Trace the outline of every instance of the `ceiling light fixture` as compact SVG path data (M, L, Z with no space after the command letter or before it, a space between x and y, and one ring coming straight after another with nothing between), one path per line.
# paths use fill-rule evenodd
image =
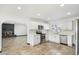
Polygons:
M40 16L40 13L37 13L37 16Z
M67 15L71 15L71 12L67 12Z
M18 10L22 10L21 9L20 5L19 7L17 7Z
M50 20L50 17L46 18L49 20Z

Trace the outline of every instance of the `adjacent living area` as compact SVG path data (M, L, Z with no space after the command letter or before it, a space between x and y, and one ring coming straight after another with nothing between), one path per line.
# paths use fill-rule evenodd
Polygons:
M0 55L74 55L79 54L78 49L79 51L78 44L79 46L78 39L79 35L78 30L79 25L78 27L79 20L78 22L79 16L79 5L77 4L0 4Z

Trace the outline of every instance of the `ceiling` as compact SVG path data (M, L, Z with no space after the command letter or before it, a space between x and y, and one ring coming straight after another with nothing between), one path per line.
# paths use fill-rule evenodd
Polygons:
M1 4L0 7L0 16L5 17L6 16L11 17L15 17L15 18L19 17L26 18L30 18L34 20L35 17L35 20L39 20L39 19L44 21L48 21L57 20L69 17L78 16L79 16L79 4L65 4L64 6L60 6L60 4ZM67 15L68 12L72 14Z

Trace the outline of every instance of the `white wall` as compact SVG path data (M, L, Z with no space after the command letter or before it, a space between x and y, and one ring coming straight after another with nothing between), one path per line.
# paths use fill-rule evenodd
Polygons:
M0 52L2 49L2 27L0 23Z
M58 21L53 21L49 24L51 25L54 24L52 25L57 25L59 27L64 30L72 30L72 20L56 20Z
M38 25L40 25L44 26L44 29L49 29L49 28L48 24L39 22L33 22L33 21L28 24L29 25L29 29L38 29Z
M25 25L19 24L15 24L14 27L14 34L17 35L27 35L27 26Z
M2 51L2 24L4 20L0 19L0 51Z

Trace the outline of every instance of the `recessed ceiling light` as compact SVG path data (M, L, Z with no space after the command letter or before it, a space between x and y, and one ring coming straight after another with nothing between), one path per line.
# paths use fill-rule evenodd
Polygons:
M40 13L37 13L37 16L40 16Z
M49 20L50 20L50 17L46 18Z
M18 10L22 10L21 9L20 5L19 7L17 7Z
M65 5L63 4L59 5L62 7Z
M67 15L71 15L71 12L67 12Z

